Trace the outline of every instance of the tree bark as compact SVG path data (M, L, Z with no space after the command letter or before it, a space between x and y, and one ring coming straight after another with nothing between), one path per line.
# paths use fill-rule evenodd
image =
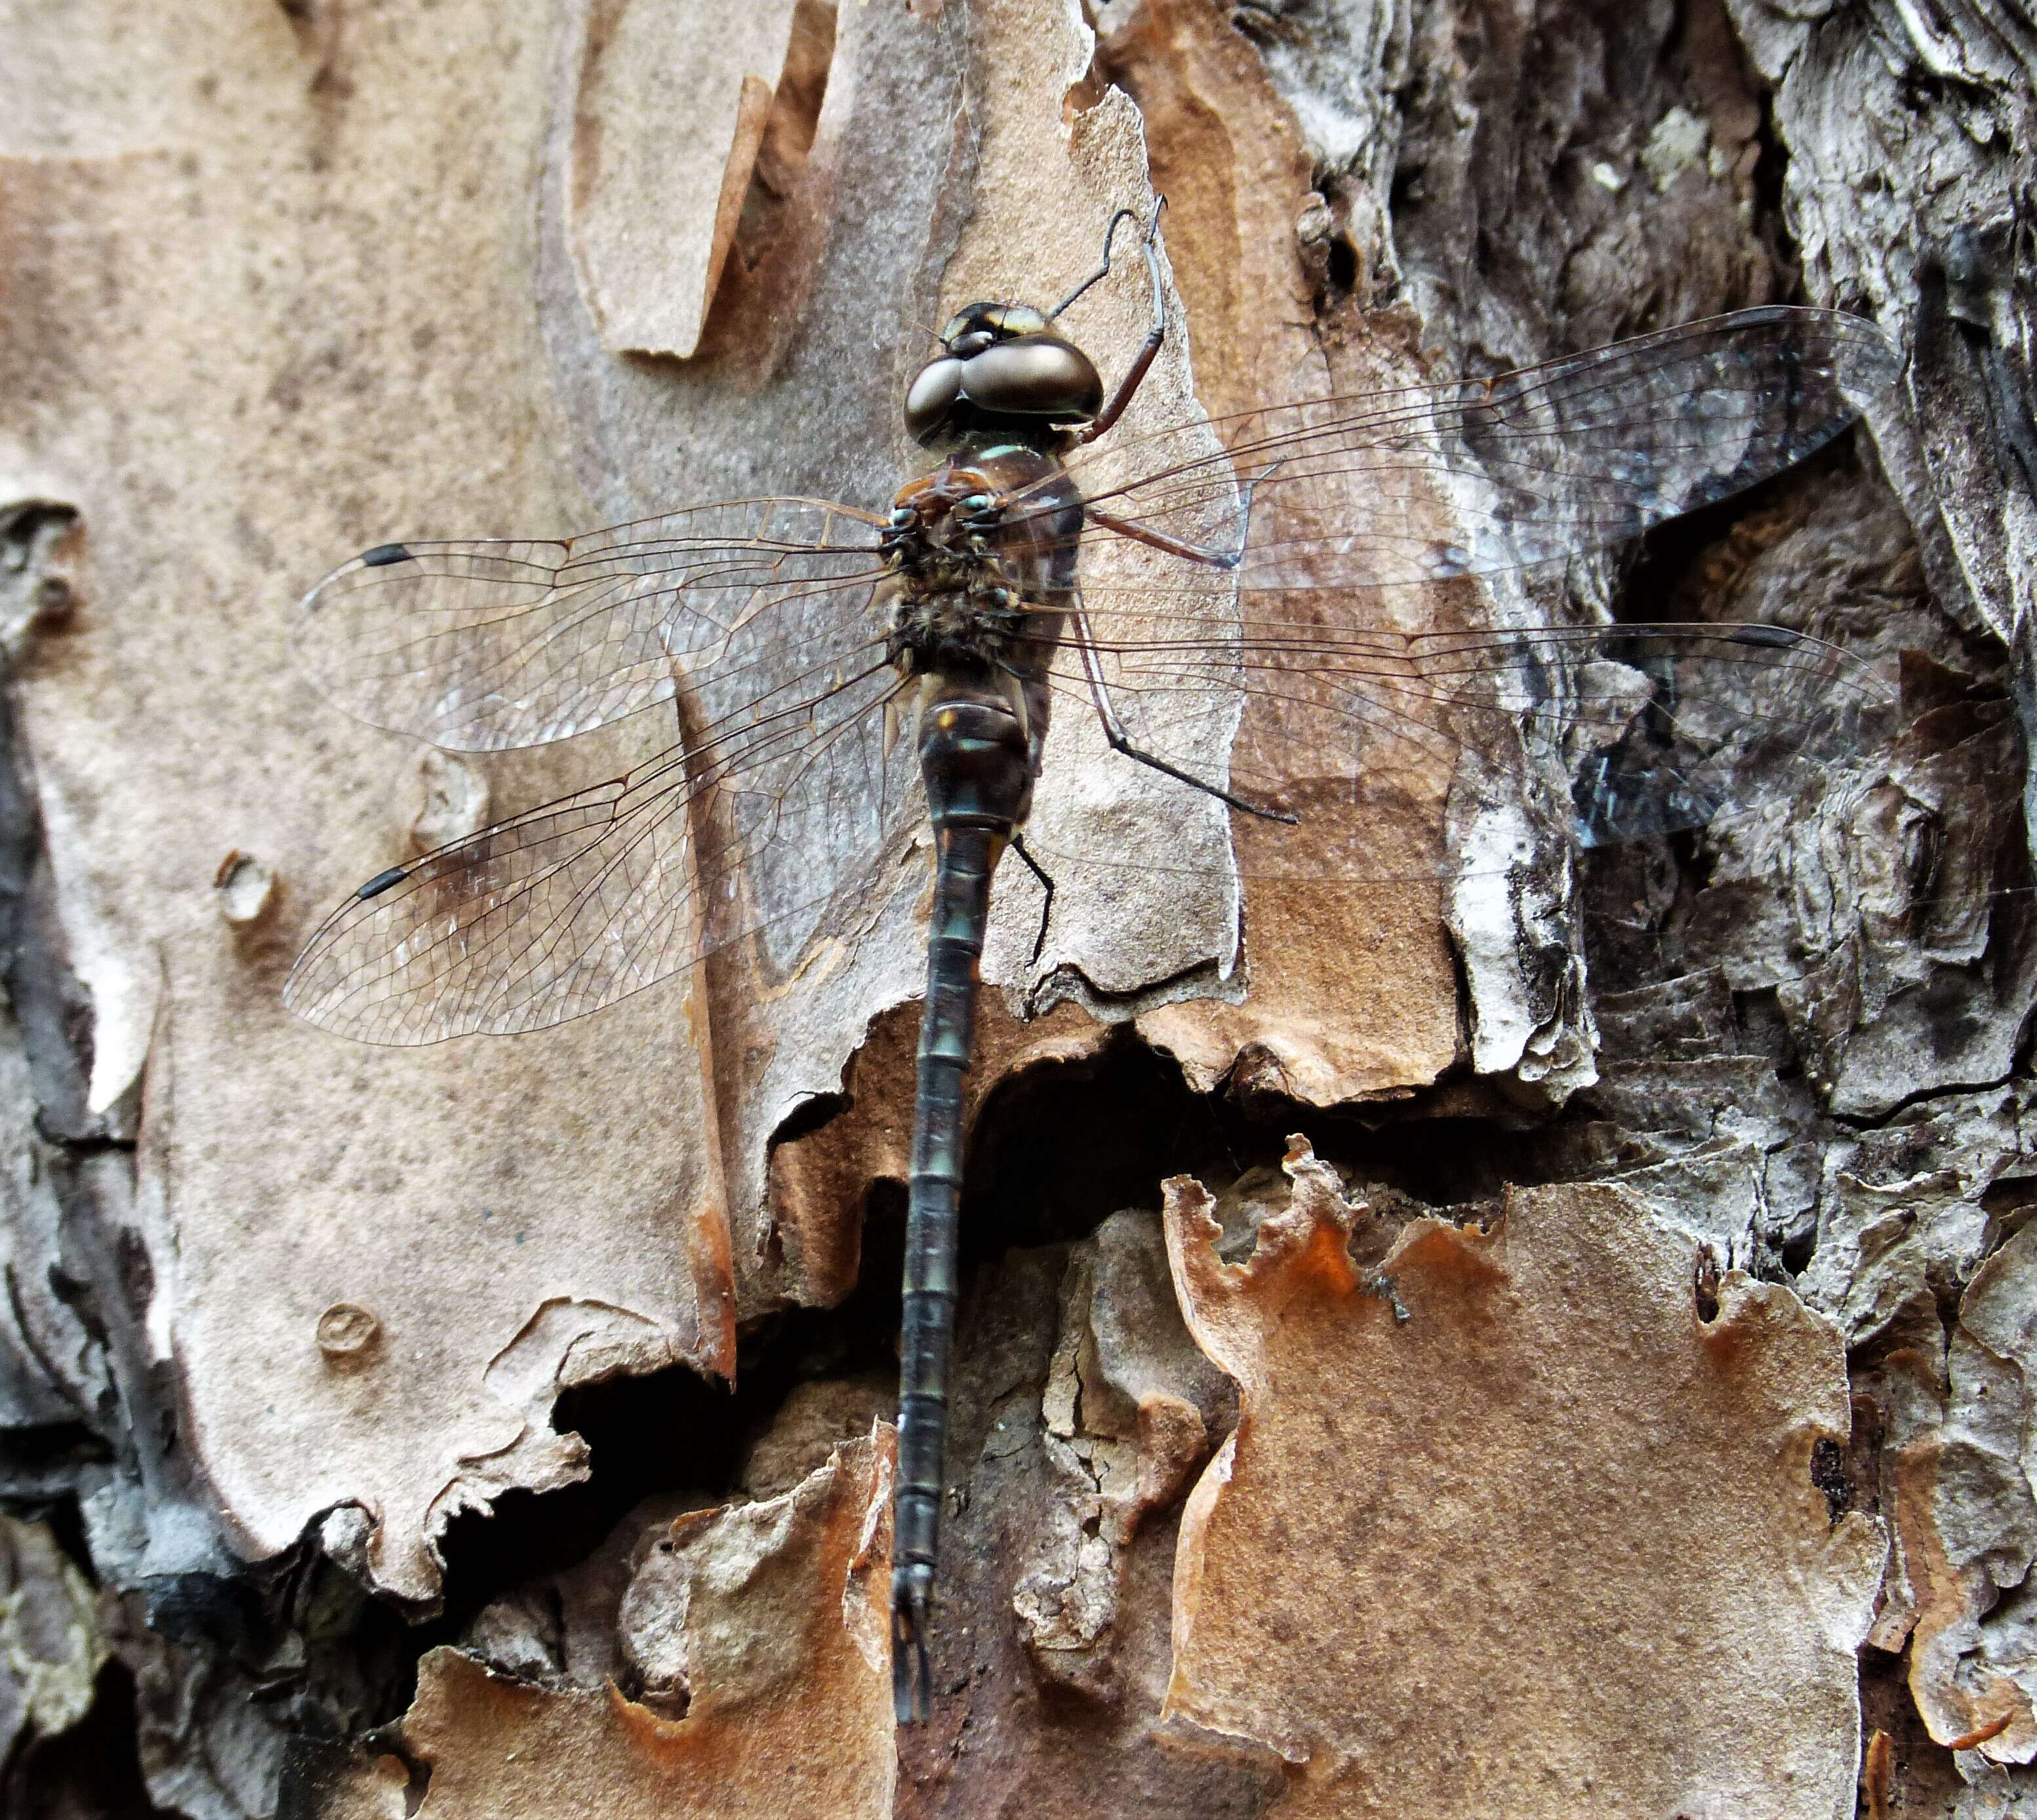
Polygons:
M81 0L9 17L0 164L0 630L9 664L0 834L9 1016L0 1022L0 1788L22 1815L934 1814L2004 1816L2036 1810L2037 1244L2027 1146L2031 683L2031 21L1999 9L1560 0L769 2L740 15L682 0L148 9ZM1748 305L1797 301L1864 313L1903 345L1906 377L1852 436L1782 478L1623 551L1382 606L1407 630L1479 615L1774 621L1900 673L1902 724L1805 796L1755 796L1703 832L1570 861L1544 842L1495 894L1446 766L1371 780L1362 819L1313 831L1364 870L1211 892L1187 871L1068 866L1041 952L1037 887L1003 868L984 964L932 1721L894 1728L886 1612L898 1273L927 861L902 842L846 893L846 827L755 873L761 932L627 1003L538 1035L399 1050L345 1045L281 1008L289 962L325 909L384 866L658 752L671 709L501 761L427 752L334 713L292 668L292 600L352 551L410 535L560 536L701 501L790 493L882 509L914 462L898 403L947 314L981 296L1055 302L1094 267L1105 221L1163 195L1170 336L1120 437L1271 403L1505 369ZM1074 713L1056 718L1034 823L1044 852L1138 848L1152 808ZM1126 260L1068 319L1113 380L1144 332L1143 275ZM1302 782L1335 766L1251 718L1211 737ZM1168 838L1227 853L1217 816Z

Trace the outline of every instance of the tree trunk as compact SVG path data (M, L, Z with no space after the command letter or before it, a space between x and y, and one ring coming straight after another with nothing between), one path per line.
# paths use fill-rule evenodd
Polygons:
M9 14L0 148L0 625L8 655L0 1226L0 1753L8 1813L237 1815L1247 1814L1938 1816L2037 1813L2037 1648L2026 1602L2037 1546L2037 1192L2025 1152L2031 681L2031 21L1982 9L1508 0L1156 0L574 4L130 9L83 0ZM1319 822L1320 879L1238 882L1212 893L1183 868L1064 865L1042 944L1037 887L1003 867L984 965L931 1720L894 1727L886 1610L898 1281L927 857L901 843L844 899L845 822L750 879L761 926L628 1003L538 1034L398 1050L345 1043L283 1011L284 974L323 911L384 866L648 759L675 738L670 708L499 761L427 751L334 713L293 668L293 600L352 551L410 535L558 536L709 500L796 494L882 510L914 462L898 403L948 313L982 296L1053 304L1095 267L1105 221L1162 194L1171 335L1121 429L1525 363L1752 304L1802 301L1867 315L1904 346L1906 377L1840 445L1632 551L1381 604L1402 630L1491 616L1772 620L1901 673L1902 724L1801 796L1760 792L1703 832L1592 854L1482 847L1449 766L1368 780L1362 815ZM1055 720L1033 826L1042 853L1137 849L1151 808L1069 702ZM1124 257L1067 319L1113 383L1144 331L1143 269ZM1232 750L1302 781L1336 762L1248 716ZM1167 838L1227 854L1217 816Z

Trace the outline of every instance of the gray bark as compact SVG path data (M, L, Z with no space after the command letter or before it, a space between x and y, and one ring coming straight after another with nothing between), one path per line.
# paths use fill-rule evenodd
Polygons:
M1199 0L719 10L605 0L506 17L478 3L381 13L322 0L250 18L22 8L0 36L0 627L9 672L1 792L0 1803L9 1813L364 1814L1192 1812L2009 1815L2037 1811L2037 1300L2028 1138L2033 681L2030 21L2000 9L1433 0L1212 7ZM867 892L606 1013L542 1035L410 1053L345 1049L285 1017L280 980L318 913L391 859L637 762L668 736L641 723L501 763L427 756L330 713L285 660L289 600L352 549L410 532L553 535L712 498L803 492L882 507L910 458L896 414L927 326L977 294L1059 297L1091 266L1102 221L1164 191L1175 335L1141 403L1148 425L1289 395L1506 368L1749 304L1795 300L1863 312L1903 345L1906 381L1848 441L1751 496L1498 602L1549 615L1775 620L1902 672L1903 724L1819 793L1568 868L1543 854L1495 925L1443 880L1400 891L1072 885L1037 967L1026 887L1000 876L981 1048L934 1722L894 1739L885 1682L882 1554L898 1232L925 856L901 846ZM1139 804L1059 721L1041 814L1135 829ZM1083 335L1113 372L1141 331L1138 286L1099 290ZM1376 831L1390 854L1442 852L1442 785ZM826 851L756 881L765 903L807 903Z

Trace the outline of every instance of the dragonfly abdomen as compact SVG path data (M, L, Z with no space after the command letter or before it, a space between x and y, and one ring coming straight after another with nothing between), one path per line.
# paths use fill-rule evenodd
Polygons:
M922 722L920 755L935 843L935 888L917 1075L904 1278L898 1464L894 1519L893 1594L894 1703L901 1724L924 1717L928 1696L925 1639L938 1543L950 1349L957 1290L957 1231L963 1168L963 1082L972 1055L973 1016L993 868L1023 815L1032 781L1030 740L1019 713L995 686L939 677Z

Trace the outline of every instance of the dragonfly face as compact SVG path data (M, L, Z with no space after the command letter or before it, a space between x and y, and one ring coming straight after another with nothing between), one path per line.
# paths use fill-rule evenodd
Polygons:
M1102 382L1094 363L1074 343L1050 331L1046 316L1031 306L983 301L971 305L952 318L943 332L943 354L923 368L908 391L904 414L909 433L924 447L939 448L965 437L1003 432L1035 446L1060 440L1053 428L1093 420L1103 403Z

